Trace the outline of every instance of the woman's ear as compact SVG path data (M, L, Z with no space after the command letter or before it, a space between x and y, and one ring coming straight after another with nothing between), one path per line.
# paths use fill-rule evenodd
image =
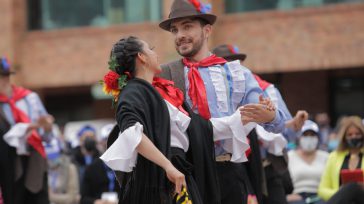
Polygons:
M138 51L137 58L142 64L146 64L146 60L147 61L146 57L143 53L139 52Z

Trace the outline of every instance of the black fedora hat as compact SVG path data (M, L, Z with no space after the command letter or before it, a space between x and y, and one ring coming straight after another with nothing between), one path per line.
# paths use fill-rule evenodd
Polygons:
M6 57L0 57L0 75L7 76L11 74L14 74L15 72L11 70L11 68L10 64L7 59Z
M195 17L200 18L206 21L210 24L213 25L215 22L217 17L215 15L207 13L209 9L208 10L208 5L203 5L200 1L196 0L174 0L173 4L172 4L170 13L167 20L162 21L159 25L159 27L165 30L170 31L170 25L173 20L175 20L188 17Z
M229 61L234 60L239 60L244 61L246 58L246 54L241 53L240 54L237 46L229 45L224 44L226 45L221 45L214 48L212 52L216 55L216 56L221 57Z

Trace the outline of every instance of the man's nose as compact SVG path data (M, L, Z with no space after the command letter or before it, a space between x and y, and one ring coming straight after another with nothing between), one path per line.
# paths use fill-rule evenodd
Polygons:
M176 34L176 38L178 42L179 41L186 37L184 32L180 31L179 30Z

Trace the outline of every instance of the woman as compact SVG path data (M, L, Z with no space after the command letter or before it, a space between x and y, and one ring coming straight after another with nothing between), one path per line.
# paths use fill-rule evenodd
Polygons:
M155 74L161 71L159 67L156 55L152 50L145 42L134 37L130 37L121 40L113 46L111 60L116 59L116 65L112 68L121 76L129 75L130 79L120 93L118 97L118 101L116 118L120 131L124 135L118 136L126 139L129 143L130 147L120 154L126 158L122 163L128 166L119 170L129 171L133 170L131 176L123 193L120 203L172 203L170 187L167 180L170 180L175 186L175 191L180 194L182 187L186 187L185 176L168 160L171 156L170 145L170 120L167 106L157 91L153 88L152 83ZM137 153L141 155L137 158Z
M354 171L354 170L363 172L364 168L364 159L363 155L364 151L364 127L361 118L356 116L346 117L338 134L340 139L338 148L330 154L329 158L320 183L318 193L321 198L328 201L329 204L338 203L349 203L360 204L364 203L364 190L363 183L347 183L341 176L342 172L349 170Z
M174 202L170 193L170 188L166 182L167 178L175 185L176 192L180 192L182 186L187 187L187 191L193 203L219 203L219 192L216 175L213 140L230 140L230 148L234 148L232 157L234 161L246 160L244 152L248 149L239 110L232 116L223 118L213 119L209 121L203 119L189 110L187 106L183 105L183 93L173 86L173 82L154 77L160 70L155 53L151 50L145 42L133 37L119 40L114 46L112 52L116 62L110 61L110 66L120 75L127 75L129 79L127 83L122 78L117 80L117 85L126 85L119 94L117 90L106 87L118 100L117 120L119 128L120 134L117 138L109 138L113 143L101 158L112 169L131 173L125 184L120 203L169 203ZM112 72L103 79L107 81L112 77ZM216 135L223 135L220 139ZM193 171L191 163L195 166ZM162 169L167 173L166 177Z
M328 153L320 150L318 150L319 144L319 129L317 124L310 120L306 120L301 130L302 134L298 140L298 150L293 150L288 153L288 160L289 158L288 166L294 187L293 194L287 195L287 201L291 204L298 204L313 203L317 204L322 203L321 199L317 197L317 192L321 177L328 157Z

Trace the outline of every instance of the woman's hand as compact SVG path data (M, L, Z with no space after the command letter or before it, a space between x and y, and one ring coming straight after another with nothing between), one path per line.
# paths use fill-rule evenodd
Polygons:
M183 174L179 171L170 163L165 169L167 177L171 182L175 184L175 192L179 194L181 193L182 187L186 187L186 183L184 174Z
M137 150L139 154L140 154L149 160L153 162L165 170L167 177L171 182L175 184L175 190L178 194L179 193L181 192L182 186L186 187L185 176L173 166L171 162L159 151L146 135L143 134L140 144L137 146Z

